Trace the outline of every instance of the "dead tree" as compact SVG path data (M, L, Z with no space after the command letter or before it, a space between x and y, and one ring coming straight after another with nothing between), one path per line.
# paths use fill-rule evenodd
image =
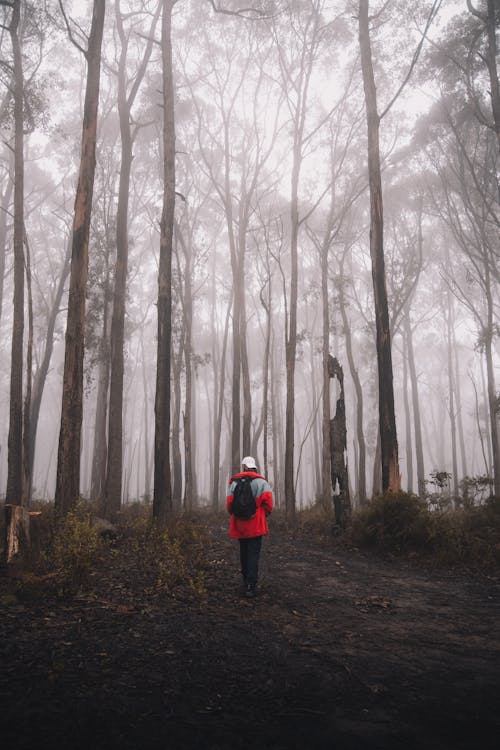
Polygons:
M348 479L347 450L347 437L343 370L338 360L330 355L328 361L329 379L337 377L340 388L339 399L337 399L335 416L330 421L330 431L331 479L334 498L334 506L336 523L342 527L348 523L351 515L351 504Z

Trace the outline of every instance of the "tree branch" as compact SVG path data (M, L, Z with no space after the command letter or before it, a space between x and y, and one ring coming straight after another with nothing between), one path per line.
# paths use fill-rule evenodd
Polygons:
M237 10L229 10L216 5L215 0L208 0L214 12L227 15L240 17L249 20L262 20L272 18L274 14L268 14L263 10L250 7Z
M70 40L73 44L85 57L87 60L88 51L82 47L73 35L69 21L69 20L64 9L62 0L59 0L59 5L66 27L68 34Z
M408 71L397 91L379 117L380 121L387 114L401 94L409 81L420 55L424 42L425 41L430 27L440 7L442 0L434 0L434 2L430 12L420 41L416 49Z

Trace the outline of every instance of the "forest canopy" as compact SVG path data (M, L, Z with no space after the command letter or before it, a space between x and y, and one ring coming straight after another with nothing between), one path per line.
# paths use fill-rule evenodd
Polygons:
M495 0L424 2L366 0L97 0L91 2L0 0L0 343L3 365L0 377L0 492L14 505L54 499L63 515L81 496L95 500L108 518L134 500L152 501L155 514L221 503L227 480L244 455L252 454L272 485L277 504L290 512L341 497L340 514L365 505L370 496L391 488L417 494L433 507L482 503L491 495L500 496L499 403L499 184L500 107L496 39L500 11Z

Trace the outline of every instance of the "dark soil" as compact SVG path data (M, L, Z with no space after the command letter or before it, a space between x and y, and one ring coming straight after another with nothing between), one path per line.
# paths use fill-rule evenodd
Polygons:
M228 538L224 521L218 521L209 534L206 570L206 598L188 593L186 586L167 596L152 593L126 555L126 539L105 553L102 572L86 595L64 600L45 587L26 586L12 595L12 580L1 578L0 605L1 664L0 681L0 739L5 750L47 747L64 750L215 748L324 748L346 750L421 748L427 750L487 750L500 747L500 578L461 571L433 570L415 562L385 561L359 551L322 543L273 528L262 549L260 594L255 600L245 600L239 592L237 549Z

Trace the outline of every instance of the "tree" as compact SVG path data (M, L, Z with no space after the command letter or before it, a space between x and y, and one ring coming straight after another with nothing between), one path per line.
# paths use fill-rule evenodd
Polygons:
M476 113L480 121L495 132L499 148L500 148L500 90L497 63L498 52L497 47L497 31L500 24L500 10L497 0L486 0L486 10L482 11L475 8L471 0L467 0L467 6L470 12L481 24L481 33L474 34L468 57L477 56L487 68L489 85L489 92L493 122L484 112L480 102L481 96L476 90L472 78L471 66L467 65L466 70L469 93L474 104ZM478 42L485 33L487 42L484 51L477 48Z
M138 66L130 80L127 79L127 59L131 30L125 30L120 5L120 0L116 0L116 26L121 46L118 70L118 107L121 141L121 162L116 223L116 264L114 278L113 309L111 323L111 362L108 431L107 466L105 488L105 515L112 517L120 510L122 493L123 429L122 425L123 415L124 340L125 305L128 259L128 209L134 135L131 125L131 113L152 52L154 33L161 7L159 2L153 15L146 45Z
M290 19L290 37L284 45L279 38L276 26L275 32L282 81L293 130L292 135L293 143L291 151L292 163L290 181L290 277L288 311L285 334L286 387L285 440L285 500L287 513L293 518L296 509L294 464L295 434L295 380L297 341L298 277L299 273L298 258L298 248L299 230L306 217L299 217L299 186L305 151L312 134L318 130L317 126L308 132L306 128L306 120L309 108L311 77L320 46L325 37L326 28L322 19L323 0L314 0L303 14L302 23Z
M74 39L68 23L69 37L85 56L87 63L87 77L83 117L82 140L79 175L76 193L72 237L72 248L64 365L61 422L59 438L55 501L56 514L62 518L77 504L80 488L80 454L83 399L83 372L86 286L88 273L88 249L95 167L95 156L102 42L105 12L105 0L94 0L91 25L87 48L83 49ZM67 22L61 0L61 9Z
M24 309L24 121L23 113L24 107L24 80L20 38L21 0L15 0L11 3L12 11L9 27L13 53L14 147L14 282L13 323L11 353L10 406L8 445L8 472L6 500L9 504L27 504L29 498L23 490L23 373Z
M176 0L163 0L161 48L162 52L163 148L163 204L160 227L160 251L158 275L157 338L157 368L156 379L153 514L154 519L161 524L165 523L168 515L172 510L172 498L170 456L170 389L171 377L170 368L171 356L170 352L172 331L172 257L175 197L175 132L171 29L172 13Z
M426 27L409 67L408 72L396 93L379 115L372 57L371 39L370 35L369 0L359 0L359 41L367 121L368 149L368 167L370 194L370 252L372 263L372 274L375 308L379 404L379 427L381 450L382 476L382 491L399 492L401 480L400 476L396 422L395 418L391 340L385 273L382 187L379 137L380 121L387 114L408 81L415 66L430 25L440 6L442 0L435 0L427 20Z

